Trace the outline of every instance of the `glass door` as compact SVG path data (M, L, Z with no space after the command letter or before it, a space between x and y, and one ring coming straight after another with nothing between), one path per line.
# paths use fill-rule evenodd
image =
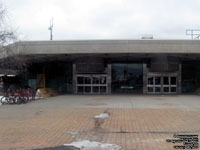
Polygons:
M147 87L148 93L161 93L161 76L149 76L148 78L148 82Z
M175 75L165 75L159 74L161 75L149 75L147 79L147 91L148 93L152 93L156 94L161 93L166 94L177 93L177 76Z
M163 79L163 93L170 93L170 77L168 76L164 76Z
M154 89L155 93L161 93L161 77L160 76L156 76L155 78L154 76L154 86L155 84Z
M177 77L175 76L164 76L163 79L163 93L177 93Z
M171 76L170 79L170 92L173 93L177 93L177 77L175 76Z
M108 88L107 85L107 75L96 75L90 74L92 75L77 75L77 93L86 94L94 94L107 93Z

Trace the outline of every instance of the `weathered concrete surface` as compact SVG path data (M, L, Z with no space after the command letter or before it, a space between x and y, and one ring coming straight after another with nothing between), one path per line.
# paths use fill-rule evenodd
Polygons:
M200 100L198 96L147 96L125 95L85 96L69 96L61 96L35 101L22 105L6 105L0 106L0 150L14 150L34 149L60 146L64 144L70 143L79 139L96 141L98 142L115 144L120 146L125 150L153 150L157 149L166 150L173 150L173 144L167 143L165 139L173 139L173 134L177 133L182 134L196 134L200 135ZM105 112L105 109L110 115L108 117L98 130L94 128L94 122L93 117L101 113Z
M59 108L132 108L136 109L151 108L149 109L158 108L166 108L187 109L200 109L200 96L192 95L62 95L60 96L54 97L46 99L36 101L32 101L32 102L26 105L6 106L1 107L0 112L2 109L6 109L10 107L15 107L21 109L32 109Z
M200 41L198 40L74 40L68 41L21 41L12 45L12 48L16 50L14 51L20 54L74 54L81 53L79 54L90 53L173 53L171 54L178 53L191 53L189 54L195 53L199 54L200 52L199 48L200 46Z

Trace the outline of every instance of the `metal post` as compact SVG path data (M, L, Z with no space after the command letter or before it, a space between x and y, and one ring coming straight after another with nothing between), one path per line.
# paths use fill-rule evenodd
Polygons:
M111 90L112 79L112 65L111 64L107 64L108 70L108 82L107 80L108 84L107 83L108 87L107 85L108 91L107 89L109 95L110 93L111 95L112 89Z
M73 64L73 86L72 84L73 88L73 93L76 94L77 94L77 90L76 87L77 89L76 85L77 85L76 81L77 83L76 78L76 64Z
M145 93L146 95L147 91L147 75L148 71L147 68L147 64L143 64L143 93Z

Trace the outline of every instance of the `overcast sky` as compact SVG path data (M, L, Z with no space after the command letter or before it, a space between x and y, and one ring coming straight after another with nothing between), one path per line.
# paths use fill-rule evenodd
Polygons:
M20 36L21 40L49 40L49 32L48 28L50 20L53 16L54 22L54 26L53 30L54 40L83 39L141 39L142 35L149 34L153 35L155 39L186 39L191 38L185 35L185 30L189 28L196 29L200 29L200 0L2 0L2 2L7 9L12 28L16 29Z

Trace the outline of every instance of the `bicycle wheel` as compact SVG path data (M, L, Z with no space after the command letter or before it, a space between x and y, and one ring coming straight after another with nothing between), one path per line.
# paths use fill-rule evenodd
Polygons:
M22 102L20 97L18 95L15 99L15 101L17 104L21 104Z
M4 104L8 104L9 100L8 97L3 96L1 99L1 103Z
M9 97L8 100L8 104L14 104L15 102L14 103L14 98L13 97Z
M22 96L22 101L23 103L27 103L28 101L28 97L24 96L23 98Z

